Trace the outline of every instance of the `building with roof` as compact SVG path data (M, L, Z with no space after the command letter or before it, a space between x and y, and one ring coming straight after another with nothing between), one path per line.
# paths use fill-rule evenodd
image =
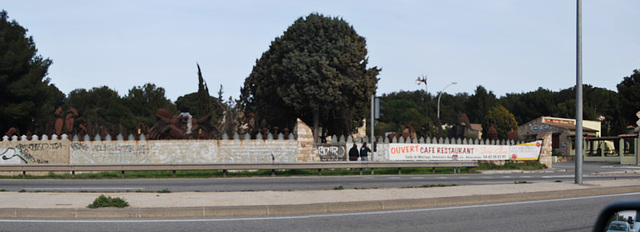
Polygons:
M575 140L576 120L574 119L561 118L557 117L543 116L519 126L518 132L518 136L521 140L528 141L541 139L545 134L550 133L552 134L552 148L555 152L559 152L564 156L575 156ZM601 121L583 120L583 133L585 137L601 137Z
M470 136L474 136L478 139L481 140L482 138L482 133L483 129L481 124L473 123L470 124L470 130L469 128L468 135Z

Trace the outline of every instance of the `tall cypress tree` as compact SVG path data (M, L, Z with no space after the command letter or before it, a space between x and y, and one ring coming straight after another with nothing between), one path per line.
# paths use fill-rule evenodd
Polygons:
M199 82L197 95L198 97L198 106L199 110L198 110L201 115L197 115L197 117L202 117L207 115L208 114L213 113L213 110L211 102L211 96L209 95L209 91L207 85L204 81L201 70L199 64L197 64Z

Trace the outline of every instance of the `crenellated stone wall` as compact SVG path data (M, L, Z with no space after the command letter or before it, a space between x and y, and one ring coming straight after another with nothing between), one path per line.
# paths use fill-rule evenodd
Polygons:
M543 140L541 152L539 160L540 163L546 165L547 168L552 168L552 139L552 133L550 132L548 133L547 133L542 136L542 140Z
M158 164L201 163L253 163L276 162L297 162L320 161L313 139L311 129L301 121L296 128L300 136L296 137L290 134L288 140L281 134L276 138L269 134L265 140L259 134L257 139L243 138L236 134L230 140L227 135L223 140L145 140L143 135L140 140L136 140L130 135L128 140L124 140L124 136L118 136L117 140L111 140L110 135L103 139L99 138L92 141L88 137L81 141L76 137L69 140L65 134L60 140L55 136L50 140L45 136L40 139L35 135L30 141L24 136L19 139L15 136L10 139L5 136L0 144L0 154L7 159L0 159L0 164L44 163L55 164Z
M313 162L320 161L320 158L317 152L316 145L314 141L314 137L311 128L299 119L298 119L296 128L294 129L296 134L298 135L298 153L297 162Z
M297 162L297 141L293 140L153 140L151 141L107 141L71 142L71 164L164 164L197 163L249 163L278 162Z
M52 139L48 139L45 135L41 140L36 136L28 140L26 136L22 136L19 140L17 136L13 136L10 141L5 135L0 145L0 152L4 158L0 159L0 164L19 164L23 163L46 164L68 164L70 159L70 142L64 135L62 139L58 139L56 135Z
M242 139L240 135L225 136L220 140L144 140L145 136L140 136L140 140L135 140L133 136L128 136L129 140L124 140L124 136L117 136L116 140L112 140L110 136L103 138L97 138L92 141L87 137L81 141L76 137L69 139L64 135L59 139L55 136L50 139L45 136L41 138L34 136L30 140L25 136L8 138L4 136L0 145L0 164L19 164L23 163L38 164L177 164L200 163L251 163L340 161L347 160L348 148L352 147L354 143L361 147L363 138L341 137L332 137L329 144L315 144L311 128L299 119L294 132L286 140L282 134L275 137L270 134L264 140L260 134L254 140L247 136ZM373 150L375 145L377 151L370 155L370 161L390 161L390 144L456 144L464 146L485 145L516 145L517 141L497 141L434 139L434 138L406 140L401 137L390 141L386 138L368 146ZM543 138L543 148L540 153L539 161L551 168L551 134Z

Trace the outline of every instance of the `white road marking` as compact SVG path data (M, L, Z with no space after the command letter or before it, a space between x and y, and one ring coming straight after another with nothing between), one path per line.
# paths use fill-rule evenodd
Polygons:
M83 187L77 187L73 188L24 188L24 190L29 191L34 191L39 190L44 191L63 190L144 190L144 188L107 188L91 187L87 188Z
M576 176L574 175L557 175L553 176L543 176L540 178L572 178Z

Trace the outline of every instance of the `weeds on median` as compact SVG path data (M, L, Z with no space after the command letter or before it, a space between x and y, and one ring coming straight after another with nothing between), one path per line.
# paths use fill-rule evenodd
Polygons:
M107 197L103 195L100 195L99 197L95 199L93 203L88 205L88 208L112 207L122 208L130 206L129 205L129 203L124 199L118 197L114 198L113 198L109 196Z

